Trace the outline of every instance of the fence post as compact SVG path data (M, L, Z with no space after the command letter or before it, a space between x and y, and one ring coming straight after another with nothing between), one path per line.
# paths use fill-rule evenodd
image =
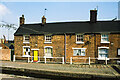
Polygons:
M33 56L31 56L32 61L30 62L33 62Z
M13 62L15 62L15 55L13 55Z
M105 62L107 66L107 57L105 57Z
M39 58L38 62L40 62L40 56L37 57Z
M29 59L29 55L28 58L28 64L30 62Z
M70 64L72 64L72 57L70 57Z
M90 56L89 58L89 66L90 64Z
M62 64L64 64L64 57L62 57Z
M45 60L45 64L46 62L46 56L44 56Z

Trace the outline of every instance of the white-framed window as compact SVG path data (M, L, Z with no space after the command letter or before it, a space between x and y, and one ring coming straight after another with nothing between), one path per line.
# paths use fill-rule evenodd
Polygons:
M53 57L53 47L51 46L45 46L44 48L44 52L46 57Z
M73 48L73 56L85 56L85 52L86 48Z
M107 34L101 34L101 43L109 43L109 35Z
M117 52L119 57L120 55L120 48L116 49L119 50Z
M27 57L30 56L30 46L23 46L23 57Z
M43 43L53 43L51 42L52 36L50 35L46 35L45 38L45 42Z
M3 48L1 47L0 47L1 50Z
M23 43L29 43L30 37L30 35L24 35L23 38Z
M98 58L103 58L104 60L107 56L108 59L108 53L109 47L98 47Z
M76 37L76 43L85 43L83 42L84 40L84 35L82 34L77 34Z
M2 39L0 39L0 45L2 43Z

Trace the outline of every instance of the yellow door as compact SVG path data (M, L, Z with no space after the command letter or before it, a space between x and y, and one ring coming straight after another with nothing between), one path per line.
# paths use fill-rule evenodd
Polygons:
M38 60L38 51L35 50L34 53L34 62L37 62Z

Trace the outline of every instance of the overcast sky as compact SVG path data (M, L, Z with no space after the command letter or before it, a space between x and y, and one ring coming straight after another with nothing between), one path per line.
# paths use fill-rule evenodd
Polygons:
M44 14L44 10L45 8L47 9L46 13L47 23L52 22L58 22L75 21L89 21L90 11L91 10L97 8L98 5L98 16L97 14L98 20L111 20L116 17L118 17L118 1L114 2L111 1L111 2L79 2L36 2L13 2L1 1L0 6L0 24L2 20L3 21L4 21L11 24L15 24L19 26L19 18L23 13L25 17L25 22L26 24L31 23L41 23L41 18ZM2 35L5 35L8 40L8 32L7 28L0 28L0 38L2 38ZM10 29L9 32L9 38L10 40L13 39L13 35L15 31L16 30Z

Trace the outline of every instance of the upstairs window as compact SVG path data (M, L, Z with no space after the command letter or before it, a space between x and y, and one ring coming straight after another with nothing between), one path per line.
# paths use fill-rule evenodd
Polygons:
M22 42L29 42L30 38L30 36L28 35L24 35L24 41Z
M84 39L84 35L80 34L77 34L76 37L76 43L85 43L82 41L84 41L83 37Z
M46 37L45 35L45 42L51 42L51 35L47 35Z
M83 35L76 35L76 41L79 42L83 42Z
M101 42L109 42L109 38L108 34L101 34Z

